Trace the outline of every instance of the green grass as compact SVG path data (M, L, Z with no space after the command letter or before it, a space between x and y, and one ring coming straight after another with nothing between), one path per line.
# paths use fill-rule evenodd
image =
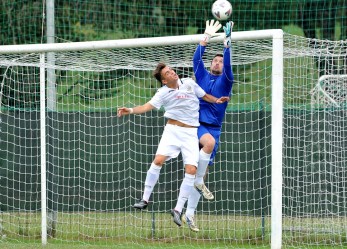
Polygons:
M262 237L262 221L261 217L240 216L228 215L197 215L198 225L203 229L198 233L191 232L187 227L179 228L173 223L170 214L166 213L136 212L110 212L58 213L58 223L55 236L51 241L88 241L94 243L116 243L130 241L139 243L156 241L158 243L163 242L167 243L176 241L197 242L201 241L214 242L218 243L222 240L226 243L231 244L237 241L248 241L252 244L264 243L268 243L268 236ZM41 239L41 233L40 226L41 218L40 213L2 213L2 218L4 226L4 233L7 241L23 239L27 241ZM265 219L265 224L264 231L269 231L269 220Z
M8 249L12 248L17 249L35 249L39 248L52 249L67 249L65 248L74 249L88 249L99 248L122 249L140 248L145 249L159 249L163 248L167 249L171 248L172 249L197 248L202 249L216 249L239 248L254 248L254 245L233 245L235 246L226 245L223 243L210 243L207 245L203 243L186 245L188 244L157 243L155 242L150 243L134 244L135 243L121 244L116 244L102 245L104 244L84 245L80 244L78 245L70 243L52 244L48 244L44 247L40 242L34 243L27 243L23 244L11 243L0 243L1 248ZM262 249L270 248L270 246L261 246ZM314 247L319 248L320 247Z
M54 237L48 238L48 244L46 248L71 248L193 248L270 248L270 219L267 217L263 219L257 216L242 216L229 214L217 215L197 215L197 224L201 230L198 234L191 231L185 226L178 228L173 222L169 213L133 212L84 212L58 213L58 221ZM283 240L284 248L292 248L299 247L303 249L303 245L315 245L315 248L328 248L334 244L340 245L347 245L347 234L338 228L344 227L345 220L341 218L328 218L324 219L312 218L301 219L283 218ZM0 248L36 248L41 246L41 213L20 213L14 212L12 213L2 213L3 234L7 237L0 240Z
M74 249L92 249L96 248L119 249L130 249L134 248L151 249L163 249L161 248L170 249L183 249L188 248L211 249L220 249L241 248L245 249L250 248L257 248L253 245L242 245L244 244L236 245L226 245L222 243L213 243L206 245L202 243L198 244L193 244L189 245L185 244L178 244L158 243L144 244L138 245L130 243L126 244L95 245L77 245L69 243L53 244L48 244L44 246L40 243L27 243L23 244L11 243L0 243L1 248L6 249L35 249L39 248L52 249L67 249L65 248ZM299 248L314 249L329 249L338 248L335 246L304 245L306 246L282 246L283 249ZM270 249L270 246L261 246L258 248L266 249ZM337 247L340 248L346 248L344 247Z

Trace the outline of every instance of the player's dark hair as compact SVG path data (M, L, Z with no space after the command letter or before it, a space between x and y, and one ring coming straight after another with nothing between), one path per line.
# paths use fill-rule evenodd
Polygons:
M166 64L161 62L157 64L157 66L153 72L153 76L161 83L162 83L161 71L166 67Z
M223 54L219 53L217 54L212 58L214 59L216 57L222 57L223 59Z

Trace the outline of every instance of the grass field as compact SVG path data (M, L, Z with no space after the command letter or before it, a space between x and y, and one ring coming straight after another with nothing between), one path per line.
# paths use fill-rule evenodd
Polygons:
M269 222L268 218L264 219L260 217L225 215L197 215L197 224L203 229L198 233L194 233L189 230L187 226L179 228L172 222L172 218L169 213L163 213L141 212L131 211L133 212L90 212L58 213L56 232L54 238L49 239L54 242L63 241L95 243L106 243L108 244L134 242L142 243L145 242L173 242L182 240L186 243L204 242L218 242L223 241L228 244L238 241L248 241L253 244L263 243L267 243L269 237L264 234L269 230ZM15 242L21 240L30 242L31 240L35 241L41 238L41 219L40 213L2 213L3 228L3 232L6 236L6 240ZM262 228L262 222L266 225Z
M203 249L212 248L216 249L239 248L254 248L254 246L233 246L227 245L220 243L216 243L207 245L201 244L203 243L197 244L193 244L189 245L185 244L178 244L156 243L136 245L137 244L124 244L118 245L120 244L106 245L74 245L65 243L59 244L50 244L43 246L37 243L14 244L12 243L0 243L1 248L6 249L16 248L17 249L36 249L41 247L48 249L63 249L67 248L72 249L91 249L95 248L126 249L136 248L151 249L168 248L166 249L191 248L199 248ZM260 248L270 248L268 245ZM319 248L320 247L314 247Z
M216 215L197 215L197 224L202 231L196 233L192 232L185 226L178 228L172 221L169 213L133 212L93 212L67 213L59 212L55 236L48 239L48 243L45 248L51 249L66 248L148 248L270 248L270 219L256 216L239 216L230 214ZM283 226L289 229L283 231L283 241L287 248L311 248L303 245L315 245L314 248L327 248L339 245L346 245L347 234L339 232L346 222L342 219L311 219L283 219ZM41 247L41 213L2 213L1 216L4 236L0 241L0 248L36 248Z

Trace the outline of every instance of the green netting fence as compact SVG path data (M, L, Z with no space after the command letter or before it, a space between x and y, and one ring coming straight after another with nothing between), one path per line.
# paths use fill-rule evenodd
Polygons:
M57 42L132 38L141 37L166 36L204 33L205 20L213 18L210 9L214 0L122 0L55 0L54 5L55 37ZM347 5L346 0L231 0L233 7L232 19L235 23L234 29L238 31L281 28L287 33L314 38L333 40L345 40L347 35ZM46 14L46 1L18 0L2 0L0 7L0 37L1 45L8 44L46 43L46 25L48 16Z

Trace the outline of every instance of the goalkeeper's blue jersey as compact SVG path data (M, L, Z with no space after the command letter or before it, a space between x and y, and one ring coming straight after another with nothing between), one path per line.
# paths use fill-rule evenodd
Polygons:
M223 57L223 71L222 75L212 75L205 67L202 58L206 47L204 46L198 45L193 57L193 64L196 80L198 84L205 92L214 96L218 98L224 96L231 96L231 92L234 78L231 65L230 50L229 48L224 48ZM210 103L200 99L199 122L207 124L216 127L221 127L225 114L228 102L220 104Z

